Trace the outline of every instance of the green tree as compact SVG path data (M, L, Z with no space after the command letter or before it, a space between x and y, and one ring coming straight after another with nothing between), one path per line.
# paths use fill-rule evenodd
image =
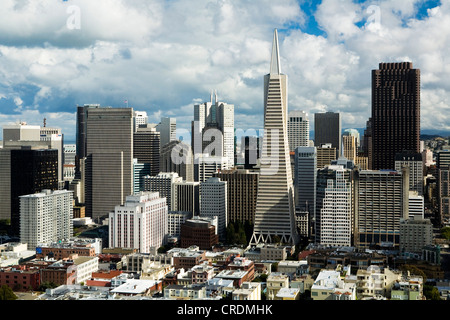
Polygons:
M0 300L15 300L18 298L14 293L12 289L8 286L6 285L4 285L0 287Z
M450 240L450 227L445 227L441 229L441 234L445 239Z
M428 299L426 300L441 300L439 292L437 288L431 285L424 285L423 292L424 296Z

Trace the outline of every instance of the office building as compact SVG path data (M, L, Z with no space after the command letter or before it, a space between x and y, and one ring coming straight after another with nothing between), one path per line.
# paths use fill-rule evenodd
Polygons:
M19 236L20 230L20 196L40 192L45 189L58 190L58 150L48 149L33 149L30 147L23 147L19 149L12 149L6 148L0 149L0 200L2 205L0 207L0 219L11 219L11 228L12 234Z
M172 172L161 172L155 176L148 176L150 175L144 177L144 190L150 192L158 192L160 196L166 199L169 212L170 211L175 210L173 202L176 197L174 185L177 182L181 182L182 178L177 175L179 174Z
M424 217L424 209L425 211L424 202L424 198L423 196L418 194L417 191L409 191L409 201L408 205L409 209L409 218L411 219L415 217L419 219L423 219Z
M176 118L163 117L158 125L156 125L156 131L160 133L160 145L162 149L166 144L167 144L172 141L174 141L177 139L176 134Z
M260 172L255 217L254 231L250 242L251 246L261 243L269 243L273 241L296 244L298 240L295 217L294 191L292 181L292 177L287 130L288 100L288 90L287 75L281 73L277 30L275 28L273 41L270 73L264 76L264 133Z
M424 181L423 172L423 168L422 153L413 153L403 152L395 155L395 170L400 171L403 166L408 167L409 171L409 180L410 178L409 187L410 191L416 191L419 195L423 195Z
M326 143L328 144L322 144L321 146L317 147L316 146L317 162L317 168L320 169L325 167L329 165L331 165L332 161L336 160L337 158L336 151L336 147L332 147L330 143Z
M241 152L244 158L244 169L253 169L259 163L262 151L262 137L252 136L243 136L241 139Z
M449 166L450 166L450 150L445 149L443 150L438 150L436 154L436 164L437 168L442 169L440 168L445 169Z
M150 164L151 176L157 175L160 171L160 134L152 124L148 124L147 126L140 126L137 130L133 135L133 157L137 159L139 163L146 163Z
M219 243L219 237L216 231L216 227L210 219L197 217L192 219L187 220L180 228L180 244L181 248L188 248L192 246L198 246L200 250L211 250L213 246Z
M346 131L342 134L342 138L343 156L348 159L355 161L358 153L357 138L356 136L347 131Z
M372 70L372 113L371 117L372 139L372 170L388 169L395 169L395 155L406 150L416 153L420 153L420 69L413 69L412 62L402 62L398 63L379 63L379 69Z
M29 249L59 241L67 240L73 237L72 212L73 208L72 203L73 197L71 191L63 190L58 190L52 191L44 188L43 192L20 196L20 241L27 244Z
M86 137L87 125L87 113L88 109L100 108L100 104L86 104L82 106L77 106L76 123L76 172L78 173L80 168L79 167L79 162L87 156L87 148L86 143L87 135Z
M212 156L205 154L196 154L194 161L194 180L196 181L203 182L212 177L214 173L223 170L230 168L228 159L226 157L216 156Z
M331 144L331 147L335 149L336 154L335 155L337 158L340 154L341 150L341 134L342 130L341 123L341 114L333 112L327 112L323 113L314 113L314 144L316 147L320 147L324 144Z
M160 158L160 172L175 172L186 181L194 181L194 161L191 146L186 144L179 140L174 140L163 146L162 146Z
M220 178L212 177L207 180L200 183L200 217L217 217L218 223L218 228L217 232L221 241L226 240L226 228L228 224L227 213L227 181L221 181Z
M88 108L86 122L86 143L85 180L85 194L86 216L90 217L97 222L101 219L107 217L109 212L113 210L115 205L124 203L126 196L133 193L133 108Z
M137 159L133 159L133 193L135 194L145 190L145 184L144 177L149 176L151 172L150 169L150 164L148 163L138 163Z
M146 126L148 123L148 117L147 112L143 111L134 111L133 126L133 132L136 132L138 128L142 126Z
M138 194L127 196L124 205L116 205L114 211L109 213L109 247L114 248L137 249L141 253L150 253L152 249L160 247L166 243L168 231L168 210L165 198L161 198L157 192L142 192Z
M213 174L214 177L218 177L221 181L225 181L227 184L227 220L230 222L234 222L239 221L243 223L248 222L254 224L258 184L259 172L242 169L230 169L228 170L223 170Z
M356 208L355 227L355 246L359 248L368 248L387 244L391 247L398 249L400 232L400 219L407 219L409 214L408 204L409 200L409 180L408 171L405 167L400 172L388 170L365 170L357 171L355 177L355 204Z
M172 237L180 238L181 232L181 225L182 225L189 219L193 218L193 216L192 212L187 211L169 211L168 216L168 234L171 238Z
M288 134L289 148L290 152L294 152L296 148L300 146L307 147L309 144L309 121L308 114L303 111L290 111L288 115Z
M174 190L174 195L172 205L174 211L182 211L191 212L193 216L198 216L200 209L200 201L199 203L200 195L200 182L188 181L182 181L174 182L173 186Z
M193 150L194 156L198 154L205 154L225 157L228 161L227 165L230 166L234 165L235 142L234 139L234 105L223 102L219 102L218 97L216 92L214 103L212 92L210 102L206 102L194 105L194 120L192 123L192 138L191 145Z
M437 189L439 216L441 223L448 223L450 220L450 166L447 166L447 168L441 168L438 170Z
M294 184L296 189L295 192L296 206L306 211L314 212L315 204L316 175L317 171L317 147L297 147L295 155L295 173Z

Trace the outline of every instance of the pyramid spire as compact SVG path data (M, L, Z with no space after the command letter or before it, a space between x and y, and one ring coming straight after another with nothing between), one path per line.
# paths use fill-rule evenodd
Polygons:
M270 74L281 74L279 50L278 39L277 29L274 29L274 33L272 49L271 63L270 70Z

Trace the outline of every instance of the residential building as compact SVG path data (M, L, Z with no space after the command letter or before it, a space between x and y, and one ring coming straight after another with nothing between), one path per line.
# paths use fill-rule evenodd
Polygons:
M429 219L425 219L418 217L414 217L407 219L400 219L400 238L399 249L401 253L421 253L424 248L433 245L433 225Z
M73 196L71 191L63 190L57 190L53 191L45 189L40 193L20 196L20 234L21 242L27 243L29 248L35 248L43 244L48 244L55 241L60 241L70 239L73 235L73 227L72 223L73 213Z
M355 283L347 283L345 280L341 279L341 275L340 271L330 270L321 270L319 274L316 278L314 283L311 288L311 296L313 300L356 300L356 293L357 289Z
M267 293L266 291L266 296L268 300L275 300L276 296L280 290L280 289L285 288L289 288L289 277L288 275L276 272L272 272L267 278L266 283Z
M262 290L261 287L261 283L257 282L243 282L240 288L233 290L232 295L232 300L261 300L261 294Z
M395 170L400 171L403 166L409 167L409 190L417 192L419 196L423 195L424 182L422 154L420 153L412 154L414 153L402 152L404 153L399 153L395 155Z

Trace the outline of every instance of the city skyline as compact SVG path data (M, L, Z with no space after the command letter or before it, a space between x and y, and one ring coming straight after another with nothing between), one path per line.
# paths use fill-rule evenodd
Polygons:
M93 103L116 108L129 106L138 111L147 111L150 122L157 123L164 117L176 117L178 128L190 129L194 104L207 101L211 91L216 89L220 100L235 105L236 128L260 130L263 126L262 76L267 70L266 62L270 59L271 33L276 27L280 35L281 62L285 73L290 74L289 93L289 110L306 111L311 117L313 113L329 111L344 113L342 128L364 128L371 111L371 72L381 62L397 62L410 61L422 72L421 91L421 129L450 130L448 94L447 74L445 50L450 44L446 26L450 23L450 4L437 1L405 1L401 3L390 1L315 1L311 2L286 0L262 5L245 1L227 1L189 4L179 1L161 1L125 3L118 1L82 1L70 0L51 3L2 1L0 8L9 17L0 23L0 63L3 67L0 77L0 127L22 121L34 125L42 124L45 117L48 126L61 128L66 141L75 141L76 106ZM441 114L436 121L435 113Z

